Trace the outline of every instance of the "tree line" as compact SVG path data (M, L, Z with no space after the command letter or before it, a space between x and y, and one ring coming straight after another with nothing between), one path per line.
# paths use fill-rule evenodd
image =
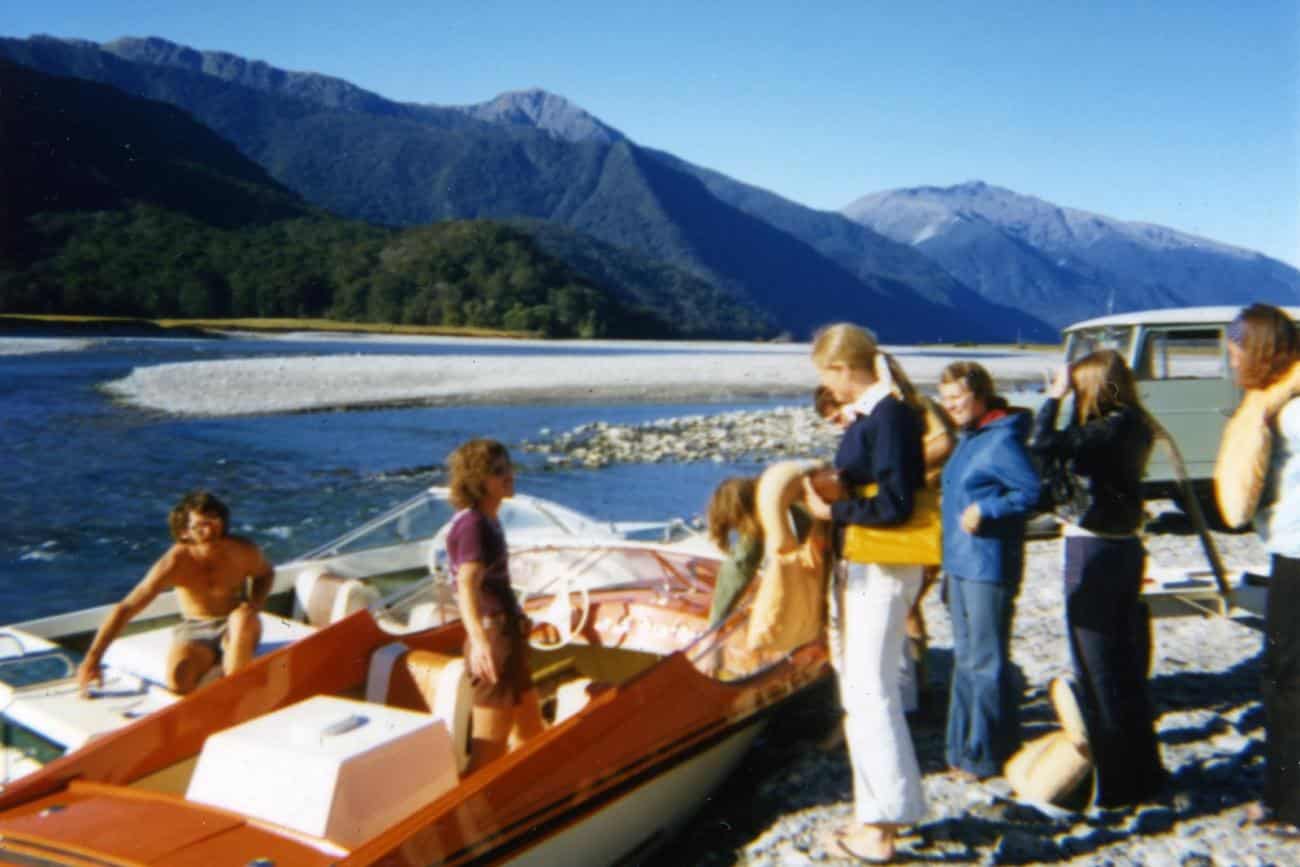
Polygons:
M456 221L400 230L320 215L224 229L168 209L140 203L121 210L35 214L28 220L25 261L0 262L0 312L97 315L157 318L318 317L350 321L506 329L553 337L669 337L680 331L648 309L618 299L542 251L524 230L489 221Z

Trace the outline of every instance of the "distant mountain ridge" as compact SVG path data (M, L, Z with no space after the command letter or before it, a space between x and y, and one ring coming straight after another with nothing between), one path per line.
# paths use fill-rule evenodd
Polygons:
M1149 223L1127 222L1060 205L976 181L950 187L925 187L877 192L858 199L842 209L845 216L926 254L990 301L1037 311L1058 327L1100 313L1173 306L1265 302L1294 305L1300 298L1300 271L1257 253Z
M335 79L287 73L218 53L211 56L159 40L118 40L108 49L46 38L0 41L0 53L48 72L90 78L185 108L267 169L273 177L316 204L343 215L380 223L411 225L446 219L539 219L555 222L700 276L742 302L755 305L794 336L805 336L824 322L841 319L869 322L887 341L1013 338L1000 309L977 301L975 308L956 308L930 287L854 270L824 256L814 246L716 197L694 174L660 160L629 141L587 137L574 143L542 127L552 115L544 111L479 111L498 120L479 120L464 110L390 103ZM951 279L922 257L864 229L855 229L867 244L883 244L912 257L921 280L950 283Z

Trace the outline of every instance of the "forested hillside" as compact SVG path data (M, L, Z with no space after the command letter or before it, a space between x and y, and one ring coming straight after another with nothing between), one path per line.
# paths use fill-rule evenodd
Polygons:
M648 309L637 295L654 300L675 275L650 274L617 291L582 274L541 249L525 228L486 221L456 221L403 230L340 219L309 205L277 183L224 140L173 106L132 97L105 85L47 75L0 60L0 164L7 192L0 210L4 241L0 251L0 311L165 317L322 316L351 320L507 328L556 336L755 336L771 330L766 321L715 290L680 319L681 305L670 307L672 318Z

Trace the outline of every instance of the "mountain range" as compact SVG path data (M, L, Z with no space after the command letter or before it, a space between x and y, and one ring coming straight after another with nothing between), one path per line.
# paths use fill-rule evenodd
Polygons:
M635 142L561 97L538 90L507 93L481 105L449 106L394 102L328 75L287 71L222 52L200 51L157 38L91 42L36 37L0 40L0 56L49 73L91 79L142 97L173 103L228 140L284 187L337 214L384 225L419 225L449 219L518 219L578 271L600 270L615 251L640 273L672 273L677 286L707 287L792 335L803 338L819 325L839 318L869 323L888 341L1052 339L1062 324L1108 311L1193 303L1267 300L1293 304L1300 296L1300 272L1266 257L1152 226L1140 226L1068 209L978 183L951 188L890 191L860 199L839 213L817 211Z
M1126 222L1070 208L1066 208L977 181L946 188L927 187L881 192L862 197L844 208L843 215L924 253L984 297L1023 309L1039 311L1043 318L1058 326L1109 311L1212 304L1248 304L1256 300L1292 305L1300 295L1300 272L1261 254L1151 224Z

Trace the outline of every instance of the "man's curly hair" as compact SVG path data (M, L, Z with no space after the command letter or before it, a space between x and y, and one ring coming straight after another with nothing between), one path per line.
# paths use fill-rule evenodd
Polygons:
M230 510L221 500L209 492L201 490L196 490L185 495L169 513L169 527L172 538L177 542L188 541L188 529L189 513L194 512L208 516L219 518L222 522L222 535L228 535L230 522Z
M455 449L448 458L448 466L450 473L449 498L453 506L459 509L476 508L486 494L486 482L502 462L509 463L510 457L506 447L496 440L481 438L467 441Z

